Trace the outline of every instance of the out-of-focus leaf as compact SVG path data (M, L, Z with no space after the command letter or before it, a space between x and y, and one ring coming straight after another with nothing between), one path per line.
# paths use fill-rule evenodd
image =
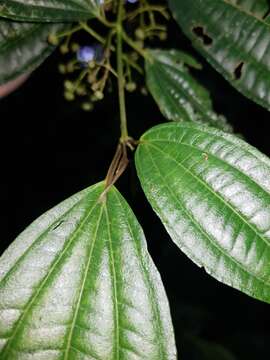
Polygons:
M187 36L191 39L193 44L217 71L218 71L235 87L246 96L270 110L270 26L268 22L269 5L267 9L265 1L260 1L258 7L254 1L204 0L169 0L169 4L175 18Z
M54 22L71 22L90 18L98 15L99 11L99 0L30 0L1 0L0 7L0 16L20 21Z
M20 75L24 73L33 71L36 68L51 54L55 47L49 44L47 40L49 34L57 32L62 30L69 25L57 24L47 24L27 23L23 23L0 19L0 84L5 83L16 78Z
M147 58L145 68L146 66L147 85L150 92L159 106L161 112L168 120L177 121L189 121L209 124L225 131L231 132L232 128L223 116L218 115L213 111L211 99L208 91L204 88L192 77L186 64L192 67L199 69L200 65L196 60L187 54L176 50L148 50L149 57Z

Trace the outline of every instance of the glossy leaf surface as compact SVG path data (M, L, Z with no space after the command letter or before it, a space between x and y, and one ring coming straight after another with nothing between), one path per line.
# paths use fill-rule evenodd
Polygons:
M136 164L139 177L146 196L168 231L173 240L186 255L215 278L258 299L270 302L270 160L248 144L231 135L210 127L184 123L171 123L155 127L147 132L142 138L136 153Z
M61 24L47 24L21 23L0 19L0 84L15 79L21 74L33 71L36 68L51 54L55 47L49 44L47 40L49 34L60 31L65 27Z
M189 72L188 65L191 67L200 68L200 65L192 58L190 59L186 54L176 50L148 50L149 58L146 62L146 69L147 85L150 92L159 106L161 112L168 120L177 121L189 121L209 124L225 131L231 132L232 128L223 116L218 116L213 110L210 96L206 89L201 86Z
M40 360L97 359L104 360L129 359L176 359L173 333L167 300L160 277L147 251L145 239L141 228L127 203L115 188L111 188L105 201L100 202L100 196L104 189L104 183L100 183L73 196L43 215L25 230L6 251L0 261L0 358L9 360L24 359Z
M248 12L252 14L266 22L269 22L270 18L270 5L269 0L228 0L228 2L239 7L239 8Z
M234 86L246 96L255 101L269 110L270 108L270 26L268 23L268 7L263 17L262 13L265 3L260 1L260 6L256 7L255 1L201 0L168 0L175 18L187 36L192 40L193 44L218 71Z
M24 21L51 22L69 22L87 19L97 15L99 11L98 1L94 0L30 0L2 0L0 6L0 16L15 20Z

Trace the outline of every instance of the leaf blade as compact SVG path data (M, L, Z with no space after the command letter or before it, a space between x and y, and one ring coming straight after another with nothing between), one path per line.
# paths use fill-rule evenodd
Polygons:
M100 196L104 189L104 183L100 183L73 196L45 214L26 229L4 254L0 261L1 268L0 285L1 298L0 305L1 315L0 319L1 358L10 360L31 352L32 359L73 359L83 355L85 359L129 359L134 356L139 359L175 359L175 349L167 299L158 273L147 251L144 235L133 213L121 195L113 188L108 192L106 202L100 202Z
M0 19L0 84L13 80L21 75L32 71L38 67L52 52L55 48L55 46L50 45L47 40L49 34L57 32L67 27L67 25L59 24L39 24L21 23Z
M51 22L70 22L88 19L99 15L99 4L94 0L71 0L67 1L57 0L56 1L48 0L45 2L41 0L35 0L30 2L23 0L18 1L10 0L3 0L0 9L0 16L10 19L21 21Z
M244 10L267 22L269 22L269 9L270 11L269 5L269 1L267 0L229 0L230 3L239 7L239 8Z
M136 154L136 165L139 177L146 196L166 228L172 239L188 257L218 280L263 301L270 302L270 277L268 266L270 255L270 183L269 179L270 169L270 160L241 140L222 132L205 126L185 123L174 123L156 127L146 133L143 137Z
M209 63L229 81L232 85L246 96L269 110L270 108L270 95L269 91L270 85L269 75L270 69L269 63L270 51L270 44L268 40L270 35L270 28L268 22L268 17L265 21L257 16L257 10L254 15L250 12L253 8L254 2L248 5L246 0L242 2L241 6L234 1L225 1L207 0L204 2L197 0L190 1L186 0L179 2L175 0L170 0L169 3L173 13L174 17L185 33L191 40L195 48L206 58Z
M193 62L183 53L176 50L158 50L147 50L150 55L150 60L146 60L146 65L145 63L147 87L158 105L162 113L168 120L175 121L187 121L205 123L221 129L225 131L232 132L232 128L223 116L218 115L213 111L211 99L209 93L193 78L185 64L193 67L200 68L199 64L193 60Z

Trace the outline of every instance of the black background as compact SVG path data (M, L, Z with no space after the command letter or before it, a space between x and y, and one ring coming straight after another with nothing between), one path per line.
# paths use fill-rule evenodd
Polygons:
M1 206L3 213L1 219L1 246L2 252L14 238L30 223L45 211L76 192L104 178L114 152L119 134L119 117L115 91L98 104L93 112L87 113L80 110L78 104L64 102L62 95L62 86L63 78L57 73L57 64L61 56L57 51L36 71L22 88L0 102L1 139L2 149ZM120 191L124 194L144 229L152 256L161 274L169 298L179 352L183 360L206 359L191 342L190 335L195 335L202 339L223 345L233 353L236 359L247 360L270 359L270 306L247 296L216 281L195 265L173 244L145 199L136 176L133 159L129 168L117 184ZM202 72L196 72L195 76L210 90L216 111L224 114L235 127L236 131L242 133L248 142L270 156L270 121L268 112L242 96L198 56L203 63L204 67ZM148 128L158 123L165 122L150 96L146 97L138 93L127 96L128 117L130 134L136 139ZM165 47L179 47L193 51L189 43L174 24L170 26L171 40L166 42Z

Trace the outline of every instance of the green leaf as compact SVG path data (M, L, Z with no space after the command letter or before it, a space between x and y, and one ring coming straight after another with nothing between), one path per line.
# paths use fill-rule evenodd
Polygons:
M192 40L193 44L215 69L221 73L230 83L246 96L261 105L270 110L270 27L265 20L259 17L258 12L260 7L255 8L255 1L202 0L169 0L170 7L175 18L187 36ZM265 2L260 1L260 5L265 7ZM267 17L269 5L264 15ZM256 11L252 14L250 11Z
M144 135L136 152L136 166L143 189L149 201L165 226L172 239L187 256L216 279L254 297L270 303L270 160L248 144L234 136L206 126L183 122L165 124L153 128Z
M68 25L58 24L45 24L21 23L0 19L0 84L5 83L16 78L20 75L24 73L33 71L36 68L48 57L55 48L54 46L48 44L47 38L50 33L54 33L59 31Z
M107 195L107 199L101 201L100 197L104 189L104 183L100 183L73 196L43 215L25 230L6 251L0 261L0 360L30 359L37 360L44 359L48 360L95 359L105 360L132 359L176 359L173 333L167 300L160 277L147 251L145 239L141 228L127 203L115 188L111 188Z
M228 2L239 7L239 8L244 10L267 22L269 22L270 16L269 18L270 12L270 7L269 0L228 0Z
M2 0L0 7L0 16L19 21L55 22L72 22L90 18L99 14L99 8L98 1L94 0L30 0Z
M149 58L147 58L145 66L146 70L147 83L147 87L157 103L162 113L168 120L177 121L189 121L209 124L228 132L232 132L232 128L223 116L219 116L213 111L211 99L207 90L200 85L192 76L189 72L187 65L200 69L200 64L193 58L187 54L176 50L148 50Z

